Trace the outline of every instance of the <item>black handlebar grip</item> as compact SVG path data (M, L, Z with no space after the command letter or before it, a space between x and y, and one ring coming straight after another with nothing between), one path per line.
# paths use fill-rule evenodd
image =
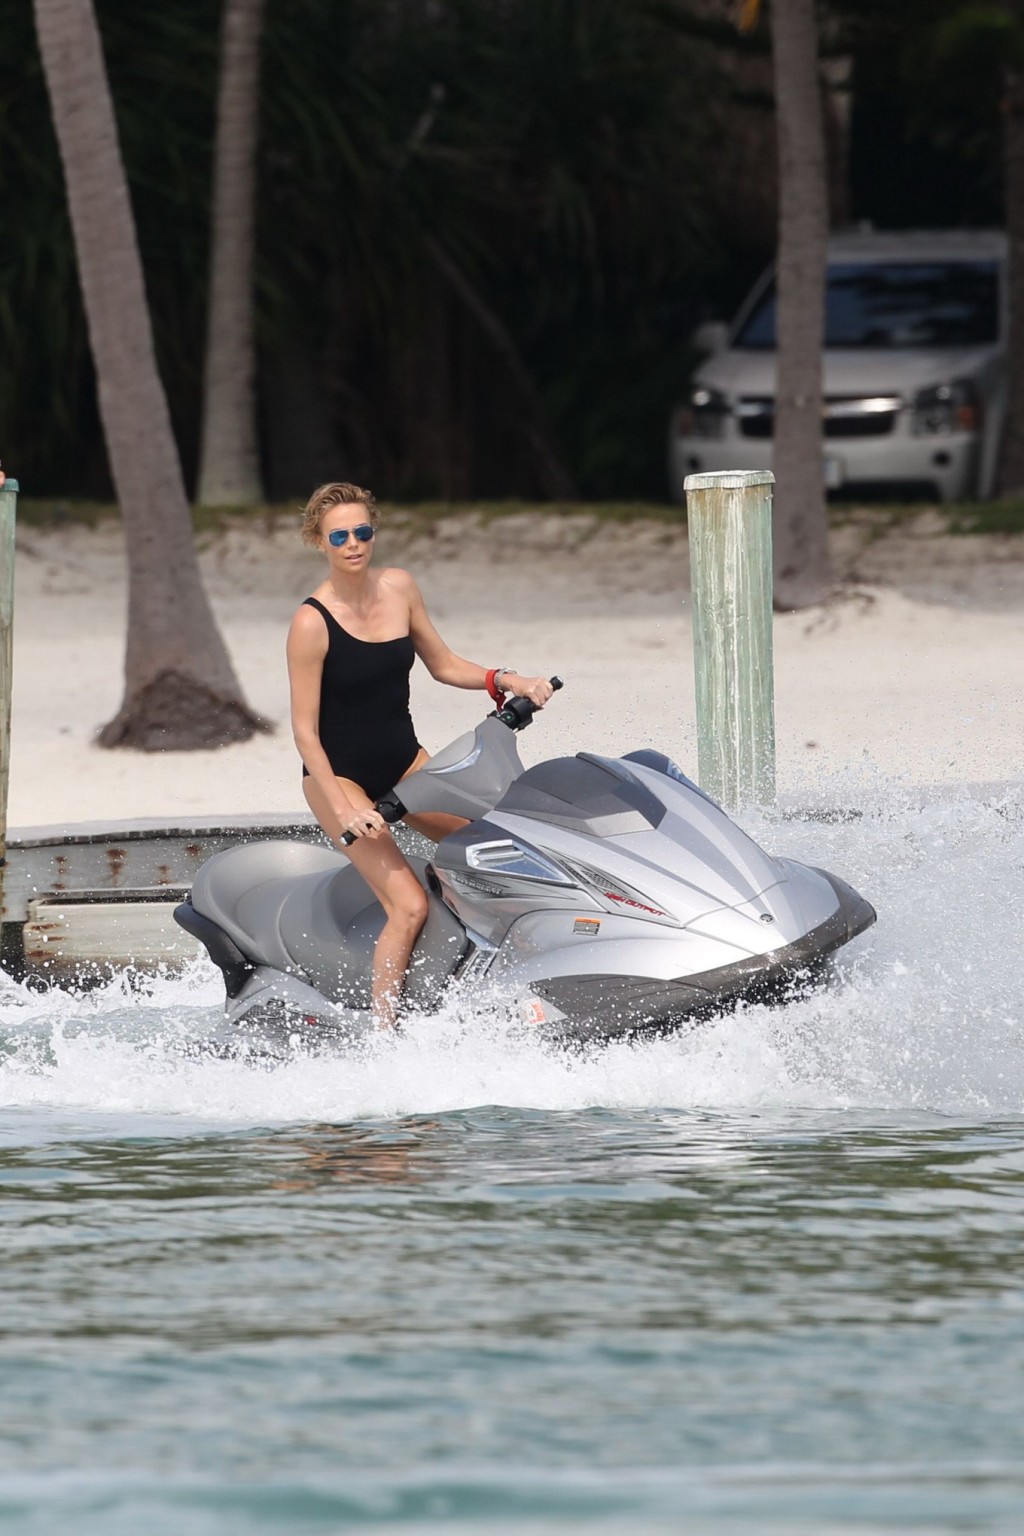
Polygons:
M374 808L382 817L386 825L391 825L401 820L406 814L406 808L393 788L377 801ZM355 835L347 831L339 838L342 845L347 847L352 845L356 840Z
M523 729L530 724L539 707L524 696L514 696L507 700L503 707L495 712L498 718L511 729L518 731ZM555 675L549 681L554 692L564 686L562 679Z

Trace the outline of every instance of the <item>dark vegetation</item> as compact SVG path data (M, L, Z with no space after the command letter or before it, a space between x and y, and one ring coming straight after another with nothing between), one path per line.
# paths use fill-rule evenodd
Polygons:
M766 28L742 38L724 0L268 0L262 85L258 265L261 449L270 498L297 497L319 479L346 475L398 499L543 498L556 482L590 500L663 497L665 417L692 363L687 340L696 321L729 313L775 246L774 141ZM1002 223L997 5L948 0L839 0L821 8L823 47L834 61L848 60L852 109L846 136L838 97L831 107L833 217L901 227ZM0 0L6 66L0 74L0 194L6 233L0 245L0 426L4 461L33 495L111 497L59 163L28 5ZM96 0L138 224L162 370L190 485L197 458L214 101L218 62L219 0L179 0L163 6ZM961 517L972 529L994 518L1013 524L1011 510L973 509Z

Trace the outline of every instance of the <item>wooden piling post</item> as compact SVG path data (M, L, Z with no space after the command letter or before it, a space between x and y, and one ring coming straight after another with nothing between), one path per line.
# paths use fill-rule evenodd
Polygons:
M8 788L9 780L12 674L12 633L14 590L14 565L16 510L18 482L7 478L0 487L0 924L4 909L4 875L6 860Z
M774 476L768 471L692 474L685 479L690 552L698 751L698 780L704 791L731 810L748 804L771 805L775 799L775 743L772 632L772 491Z

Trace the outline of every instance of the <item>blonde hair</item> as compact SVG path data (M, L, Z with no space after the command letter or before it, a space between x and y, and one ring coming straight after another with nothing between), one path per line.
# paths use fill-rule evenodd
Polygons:
M380 525L381 515L373 494L368 490L347 482L331 482L321 486L314 491L303 510L303 519L301 533L303 543L315 547L321 535L321 525L324 514L334 506L356 504L365 506L368 520L375 529Z

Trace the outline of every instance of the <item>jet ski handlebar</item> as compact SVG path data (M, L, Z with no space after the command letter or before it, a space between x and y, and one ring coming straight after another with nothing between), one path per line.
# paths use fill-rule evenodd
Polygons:
M521 730L528 725L539 707L526 697L514 696L499 709L493 712L497 718L514 730ZM556 675L549 680L553 691L557 691L564 686L563 680Z
M513 730L520 731L530 724L534 715L540 707L524 696L514 696L506 702L500 710L493 711L492 715ZM375 808L387 824L395 824L407 813L395 788L376 801ZM356 840L355 835L347 831L341 835L340 843L346 847L351 846ZM553 691L559 691L564 685L563 680L556 675L549 679Z

